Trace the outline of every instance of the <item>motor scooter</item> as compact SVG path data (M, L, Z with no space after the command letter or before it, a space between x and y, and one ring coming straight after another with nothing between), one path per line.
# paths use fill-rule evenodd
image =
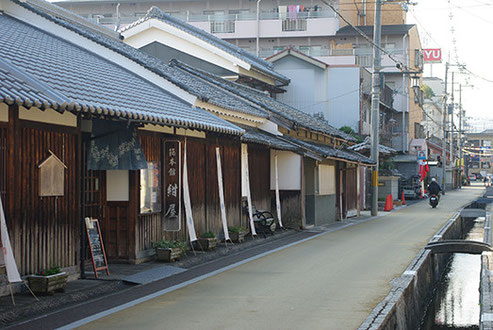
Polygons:
M438 204L439 200L438 196L434 194L432 194L429 198L429 203L432 208L436 208Z

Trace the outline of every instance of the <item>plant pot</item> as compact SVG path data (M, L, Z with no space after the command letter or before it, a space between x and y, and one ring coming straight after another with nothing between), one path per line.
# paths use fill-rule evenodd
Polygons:
M169 262L173 262L181 257L183 251L179 248L156 248L156 256L158 261Z
M66 286L68 275L64 272L56 274L47 276L36 275L32 275L28 276L29 286L34 293L48 294L52 294L56 291L63 291Z
M201 248L205 251L210 251L215 249L217 244L217 242L216 238L198 238L198 240L194 242L196 250Z
M229 232L230 238L233 242L238 243L243 242L246 234L246 232Z

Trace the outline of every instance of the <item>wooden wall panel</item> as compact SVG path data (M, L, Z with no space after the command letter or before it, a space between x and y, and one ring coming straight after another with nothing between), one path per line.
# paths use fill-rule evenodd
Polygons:
M270 152L268 148L266 148L249 144L248 147L250 183L252 202L258 210L270 210L271 205L270 196Z
M357 192L357 184L358 186L357 177L357 168L347 168L346 171L346 179L345 183L346 199L347 211L352 211L357 210L358 197Z
M80 219L79 204L79 185L80 171L78 161L78 154L80 137L77 130L26 122L18 122L17 128L9 138L13 138L16 146L15 159L10 161L14 184L9 187L14 190L15 197L11 206L6 212L14 252L21 274L29 274L54 265L62 267L78 265ZM64 196L54 197L39 197L39 174L38 165L50 155L50 149L66 166L64 181Z
M228 224L230 226L246 226L246 222L242 222L241 209L241 145L238 141L237 143L226 143L224 147L223 158L223 167L224 189L225 201Z
M198 235L207 231L207 203L206 196L213 187L207 186L206 182L209 171L207 170L206 149L205 141L196 139L187 139L187 161L189 190L195 229ZM184 207L182 204L182 214L185 215Z
M206 231L212 231L216 233L216 235L220 233L222 229L221 213L220 208L219 194L217 170L217 164L216 149L219 145L213 142L209 142L206 147L206 177L205 175L207 189L206 198ZM223 164L223 148L220 146L221 162ZM200 235L205 231L199 231Z

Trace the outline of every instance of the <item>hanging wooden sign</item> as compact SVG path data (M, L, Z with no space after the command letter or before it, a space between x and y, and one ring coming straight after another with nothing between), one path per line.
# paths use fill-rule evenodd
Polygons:
M51 155L38 166L39 170L39 197L56 196L64 196L64 181L66 165L50 150L49 151Z
M97 219L87 218L85 219L87 236L89 243L95 277L98 278L98 271L105 270L107 275L110 275L105 251L100 229L99 222Z
M164 203L163 230L168 231L177 231L181 230L181 181L181 143L178 141L166 141L164 144L164 192Z

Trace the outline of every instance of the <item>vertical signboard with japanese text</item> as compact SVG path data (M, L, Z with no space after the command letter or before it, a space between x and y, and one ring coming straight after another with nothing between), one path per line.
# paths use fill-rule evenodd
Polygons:
M164 184L164 204L163 227L163 231L179 231L181 228L181 205L180 201L181 193L181 143L178 141L166 141L164 145L164 178L165 176Z

